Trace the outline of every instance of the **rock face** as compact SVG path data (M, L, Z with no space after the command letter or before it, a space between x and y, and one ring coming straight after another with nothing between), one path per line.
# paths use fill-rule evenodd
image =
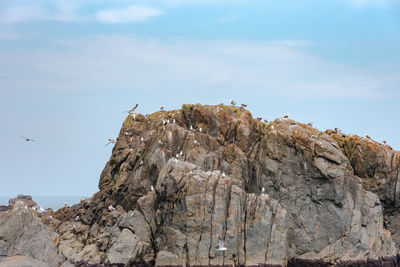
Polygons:
M400 266L400 261L397 256L400 245L400 185L400 153L369 139L345 135L337 131L321 132L307 125L283 117L267 124L253 118L248 110L225 106L183 105L181 110L163 111L148 115L132 114L125 120L109 161L101 174L99 185L100 191L93 196L70 208L64 208L41 217L48 230L56 234L53 246L64 263L115 264L130 266L140 264L162 266L214 265L317 266L337 265L342 266ZM220 239L227 250L219 250ZM0 250L3 238L0 233ZM13 209L1 213L10 214Z

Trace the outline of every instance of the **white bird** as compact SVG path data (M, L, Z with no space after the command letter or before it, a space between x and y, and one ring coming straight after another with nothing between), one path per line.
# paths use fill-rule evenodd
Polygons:
M163 143L160 139L158 142L161 146Z
M177 123L176 122L175 118L174 120L173 118L173 124Z
M135 110L138 106L138 104L136 104L132 109L128 111L125 111L122 113L126 113L133 114Z
M170 122L170 120L168 118L166 122L167 122L168 125Z
M143 136L142 138L141 136L141 142L145 141L144 140Z
M139 166L143 165L144 163L142 159L139 164Z
M202 132L202 128L200 126L199 131L201 134Z
M194 145L199 146L200 144L195 138L194 143Z
M68 207L68 205L65 201L64 203L64 207Z
M264 193L265 192L265 188L263 187L262 187L261 192Z
M28 138L23 136L19 136L23 139L25 139L26 142L35 142L37 141L31 138Z
M112 206L114 205L110 205L108 208L110 212L111 210L111 212L115 210L116 209Z
M125 134L126 135L128 136L132 135L132 132L130 131L126 131Z
M75 221L77 221L81 218L78 216L77 216L75 217Z
M150 188L152 192L153 190L154 192L154 186L152 184Z
M114 139L108 139L109 142L103 146L106 146L110 144L115 144L116 142L116 140Z
M192 130L193 132L193 126L191 124L189 128L191 132Z
M218 244L218 249L216 250L221 251L226 251L227 249L224 244L224 241L219 238L218 239L219 243Z
M222 172L222 177L225 177L225 172Z

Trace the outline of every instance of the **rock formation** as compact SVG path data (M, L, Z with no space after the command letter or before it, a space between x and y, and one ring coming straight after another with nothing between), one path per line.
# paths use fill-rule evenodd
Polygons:
M285 118L277 119L267 124L252 117L249 111L230 106L183 105L181 110L161 111L148 115L130 114L124 122L110 159L101 174L98 193L74 206L40 214L11 205L0 213L0 254L7 256L22 255L28 256L52 266L89 266L93 264L117 266L154 265L158 266L217 265L312 266L400 266L400 260L397 256L400 245L400 216L398 210L400 203L400 153L375 141L330 130L321 132L310 126ZM24 234L20 236L8 231L10 222L22 214L26 216L15 230ZM32 231L46 233L39 239L31 235ZM218 250L219 239L223 241L227 250ZM40 254L34 250L40 246L48 252ZM35 241L27 242L28 237Z

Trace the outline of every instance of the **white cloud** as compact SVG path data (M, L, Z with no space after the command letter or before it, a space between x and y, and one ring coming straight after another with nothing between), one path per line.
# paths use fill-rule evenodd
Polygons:
M400 2L399 0L346 0L348 1L353 5L357 7L374 6L386 6L395 4L399 4Z
M0 30L0 40L16 40L21 38L22 36L18 33L14 31L8 30Z
M32 20L43 19L45 16L45 11L40 8L33 6L13 6L8 8L7 8L0 12L0 23L7 23L7 24L24 22Z
M151 8L147 7L137 6L130 6L125 8L119 9L112 9L102 10L97 12L96 17L98 21L106 23L118 23L137 22L144 21L152 17L158 16L162 14L162 12L156 9Z
M368 69L358 69L325 61L316 57L303 46L280 45L279 41L267 43L223 41L203 42L191 42L181 41L169 42L114 35L116 36L100 36L70 41L60 50L20 51L0 53L0 85L8 90L83 90L142 90L155 93L161 90L168 90L175 95L189 90L197 90L202 94L210 94L223 91L241 92L245 90L249 93L262 95L266 93L281 95L305 97L387 97L400 83L400 77L393 66Z

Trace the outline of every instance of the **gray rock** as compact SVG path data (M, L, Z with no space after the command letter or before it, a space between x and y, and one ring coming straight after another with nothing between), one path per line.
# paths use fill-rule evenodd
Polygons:
M3 258L0 258L0 266L3 267L47 267L51 266L42 261L37 260L33 258L26 256L22 256L18 255L16 256L7 257Z

